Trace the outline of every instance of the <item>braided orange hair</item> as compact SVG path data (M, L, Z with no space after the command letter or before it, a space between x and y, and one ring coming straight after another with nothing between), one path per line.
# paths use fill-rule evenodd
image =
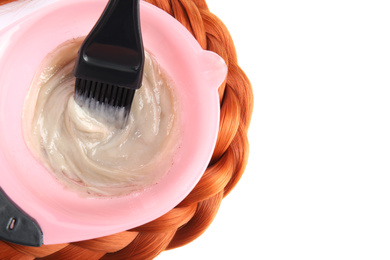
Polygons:
M16 0L0 0L0 5L6 4L12 2Z
M235 186L244 172L248 157L248 145L247 134L253 107L253 95L250 83L248 79L237 63L236 51L231 37L225 25L214 15L209 11L205 0L146 0L173 16L191 32L203 48L216 52L223 58L228 66L228 74L226 80L219 88L219 92L221 107L221 118L218 138L214 153L208 167L199 183L182 202L166 214L155 220L136 228L109 236L75 243L51 245L44 245L38 248L17 245L7 242L0 241L0 259L19 259L23 260L38 259L52 260L71 259L86 259L90 260L101 259L107 260L130 259L148 260L154 258L165 250L179 247L191 242L202 234L212 222L218 210L222 200ZM1 5L16 0L0 0Z

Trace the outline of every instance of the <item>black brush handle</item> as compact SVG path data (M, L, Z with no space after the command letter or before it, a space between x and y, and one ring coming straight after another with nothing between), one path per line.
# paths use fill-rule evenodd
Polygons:
M133 89L137 89L141 86L144 58L144 51L141 34L139 14L139 0L110 0L98 21L87 37L80 49L74 72L75 77L88 80L116 85Z

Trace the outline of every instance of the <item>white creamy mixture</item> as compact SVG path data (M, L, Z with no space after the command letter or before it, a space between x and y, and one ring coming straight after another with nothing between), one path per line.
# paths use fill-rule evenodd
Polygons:
M168 79L150 54L145 53L145 63L142 87L136 93L133 102L129 119L123 128L107 122L104 118L108 115L100 117L98 112L85 110L74 102L74 91L75 79L72 74L77 52L83 39L79 38L62 44L46 57L35 77L25 102L23 120L23 128L25 140L32 153L67 187L85 194L109 197L123 195L145 188L158 182L169 170L179 140L177 102L172 88Z

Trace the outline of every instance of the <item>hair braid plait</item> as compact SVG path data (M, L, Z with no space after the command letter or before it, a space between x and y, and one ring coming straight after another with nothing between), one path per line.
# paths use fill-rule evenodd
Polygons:
M222 200L235 186L244 172L248 157L248 147L247 134L253 107L253 94L249 80L237 64L237 57L233 41L225 25L214 15L209 10L205 0L146 0L174 17L188 29L204 49L214 51L222 57L228 66L228 74L226 79L219 89L221 108L221 118L217 142L214 153L207 169L198 184L182 202L169 212L157 219L134 229L105 237L67 244L45 245L38 248L22 246L0 241L0 259L19 259L23 260L38 259L54 260L67 259L86 259L90 260L99 259L109 260L129 259L142 260L153 259L163 251L182 246L189 243L201 235L209 226L217 213ZM13 0L0 0L0 5L8 3Z

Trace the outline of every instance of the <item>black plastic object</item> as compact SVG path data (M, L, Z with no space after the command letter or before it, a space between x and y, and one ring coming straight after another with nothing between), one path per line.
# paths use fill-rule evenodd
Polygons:
M42 245L43 241L43 235L41 230L38 224L30 217L26 214L13 203L4 192L0 187L0 239L17 244L29 246L33 246L38 247Z
M131 105L135 90L140 88L142 82L142 78L144 63L144 49L141 34L139 14L139 0L110 0L100 18L84 41L79 51L74 70L74 76L76 77L75 98L79 105L83 105L88 98L115 107L124 107L130 111Z

